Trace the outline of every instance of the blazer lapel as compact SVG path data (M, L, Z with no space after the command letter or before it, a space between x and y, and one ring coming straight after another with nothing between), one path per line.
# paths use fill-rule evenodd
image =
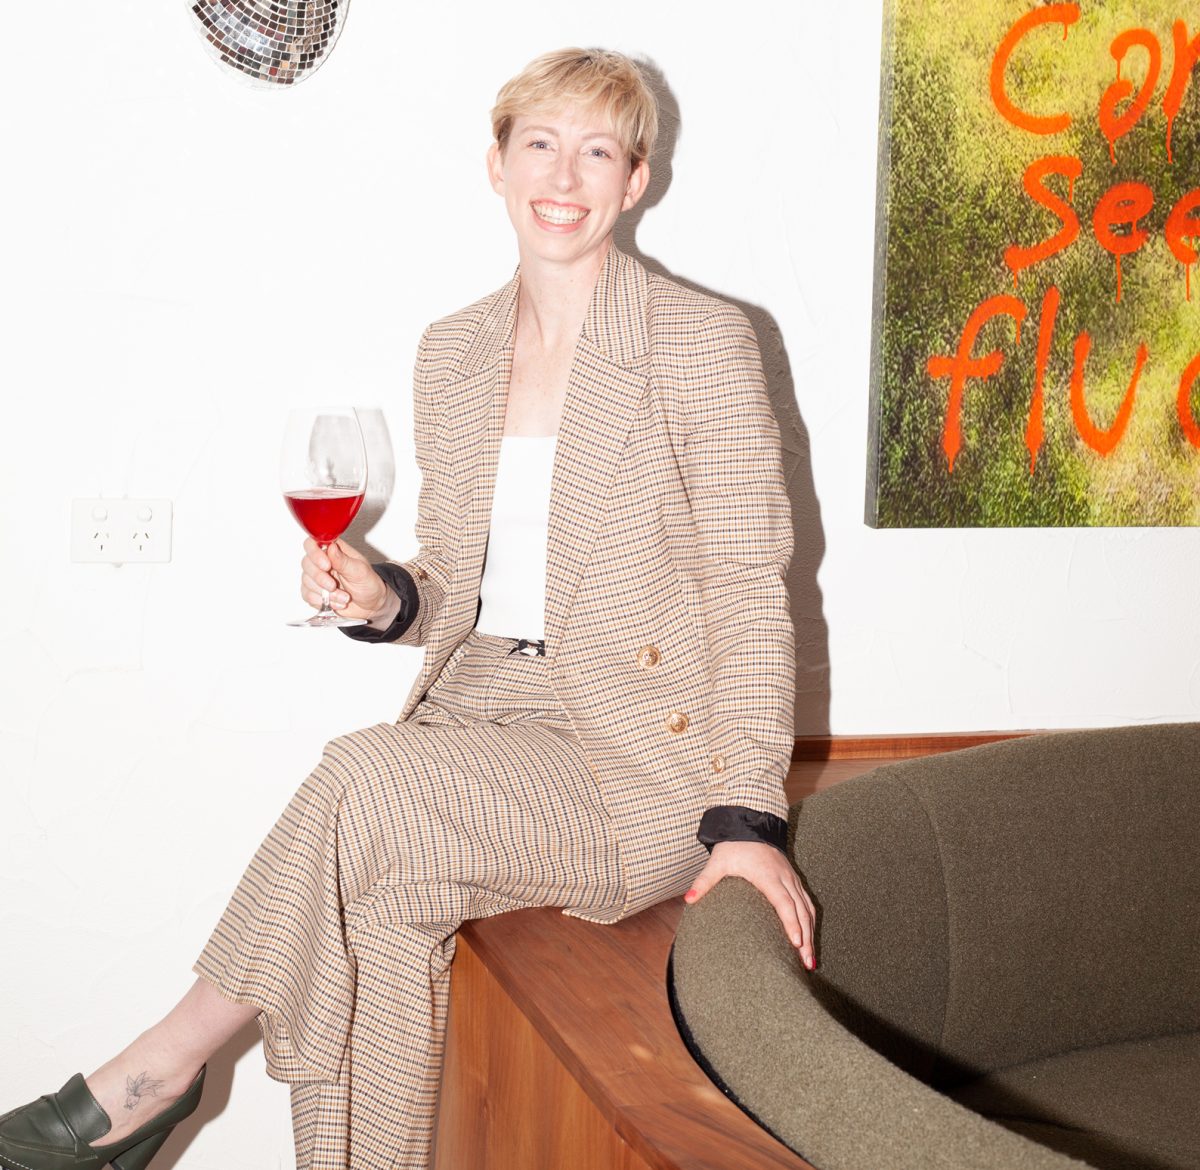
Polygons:
M463 613L454 615L469 628L474 622L488 534L512 362L519 273L494 299L459 368L459 374L446 388L447 408L456 419L451 447L440 455L452 462L465 517L456 558L451 604L463 607ZM456 634L459 621L450 621L448 629Z
M553 657L600 526L607 513L607 498L630 430L648 386L648 348L645 317L647 273L634 261L611 246L592 297L573 361L558 432L551 487L545 592L545 632L548 654ZM455 611L446 628L452 639L474 621L487 543L512 365L520 276L519 270L510 283L496 294L446 390L447 407L455 419L452 441L443 455L454 463L466 516L456 562L452 602Z
M512 362L511 343L502 350L493 366L482 378L481 409L474 425L474 433L464 459L464 467L470 469L471 499L463 534L463 547L460 557L460 571L470 586L471 596L477 600L490 528L493 496L498 466Z
M553 658L568 618L580 577L586 566L599 529L609 510L607 500L632 425L648 386L648 348L645 317L647 275L643 267L611 246L592 297L575 353L558 432L551 484L545 600L545 629L548 654Z

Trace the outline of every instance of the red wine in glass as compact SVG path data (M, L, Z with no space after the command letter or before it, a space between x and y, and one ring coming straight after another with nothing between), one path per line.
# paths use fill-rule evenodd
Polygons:
M303 528L324 548L333 543L348 528L364 500L364 493L340 488L316 488L292 492L285 492L285 499L294 516Z
M281 459L281 483L285 501L300 525L325 549L342 535L360 508L365 495L367 473L365 447L356 413L350 408L321 408L289 412ZM339 616L330 605L328 591L322 591L322 606L316 615L287 624L317 627L365 625L365 619Z

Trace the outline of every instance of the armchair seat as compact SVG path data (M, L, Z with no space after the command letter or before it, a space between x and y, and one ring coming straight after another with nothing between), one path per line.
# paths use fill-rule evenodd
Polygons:
M957 1102L1015 1132L1102 1170L1127 1170L1131 1165L1153 1170L1193 1170L1200 1165L1200 1103L1196 1100L1200 1079L1200 1033L1193 1032L1080 1049L998 1070L965 1084L950 1094Z

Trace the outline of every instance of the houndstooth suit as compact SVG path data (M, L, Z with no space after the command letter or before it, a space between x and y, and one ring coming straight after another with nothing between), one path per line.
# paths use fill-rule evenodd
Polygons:
M292 1084L298 1164L306 1169L426 1166L455 933L461 921L527 905L554 905L595 922L612 922L685 889L705 859L693 831L704 809L729 804L786 816L783 788L793 737L794 643L784 579L792 548L790 513L781 473L778 430L769 407L753 332L739 310L650 273L614 248L605 259L576 351L560 423L552 480L545 602L546 658L507 654L512 643L473 632L511 369L519 274L500 291L429 327L420 341L414 392L415 445L422 478L417 524L420 553L402 566L416 584L418 610L398 641L426 646L425 662L397 721L335 740L252 862L195 968L230 998L258 1005L270 1073Z

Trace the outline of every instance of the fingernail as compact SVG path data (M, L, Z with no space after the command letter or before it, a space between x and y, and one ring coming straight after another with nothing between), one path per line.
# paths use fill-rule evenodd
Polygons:
M804 966L810 971L815 969L815 960L810 956L804 956Z
M791 937L791 941L793 945L798 947L802 945L802 935L796 934Z
M693 889L687 892L684 896L684 900L689 902L693 900L696 896L696 891Z

